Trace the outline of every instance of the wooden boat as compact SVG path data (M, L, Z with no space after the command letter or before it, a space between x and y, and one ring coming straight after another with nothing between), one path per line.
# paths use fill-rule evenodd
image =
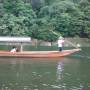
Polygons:
M15 52L14 53L7 51L0 51L0 57L18 57L31 58L51 58L62 57L72 54L81 50L82 49L72 49L70 50L64 50L60 52L58 51L29 51Z

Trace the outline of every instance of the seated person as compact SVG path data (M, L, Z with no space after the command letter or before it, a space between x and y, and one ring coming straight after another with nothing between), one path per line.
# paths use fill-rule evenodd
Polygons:
M17 48L15 47L13 47L10 52L17 52Z

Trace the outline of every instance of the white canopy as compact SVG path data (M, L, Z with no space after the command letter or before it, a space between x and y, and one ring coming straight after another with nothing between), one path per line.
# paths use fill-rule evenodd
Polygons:
M31 42L31 37L0 37L0 42L8 42L12 43L10 42L14 43L15 42L20 43L24 43Z

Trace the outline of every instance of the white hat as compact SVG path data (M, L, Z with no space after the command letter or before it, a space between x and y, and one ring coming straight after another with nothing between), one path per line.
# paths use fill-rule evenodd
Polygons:
M62 35L61 37L60 35L59 39L63 39Z

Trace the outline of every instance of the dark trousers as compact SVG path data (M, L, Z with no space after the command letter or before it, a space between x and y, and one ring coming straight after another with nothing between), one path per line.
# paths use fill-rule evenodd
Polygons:
M59 51L62 51L62 47L59 47Z

